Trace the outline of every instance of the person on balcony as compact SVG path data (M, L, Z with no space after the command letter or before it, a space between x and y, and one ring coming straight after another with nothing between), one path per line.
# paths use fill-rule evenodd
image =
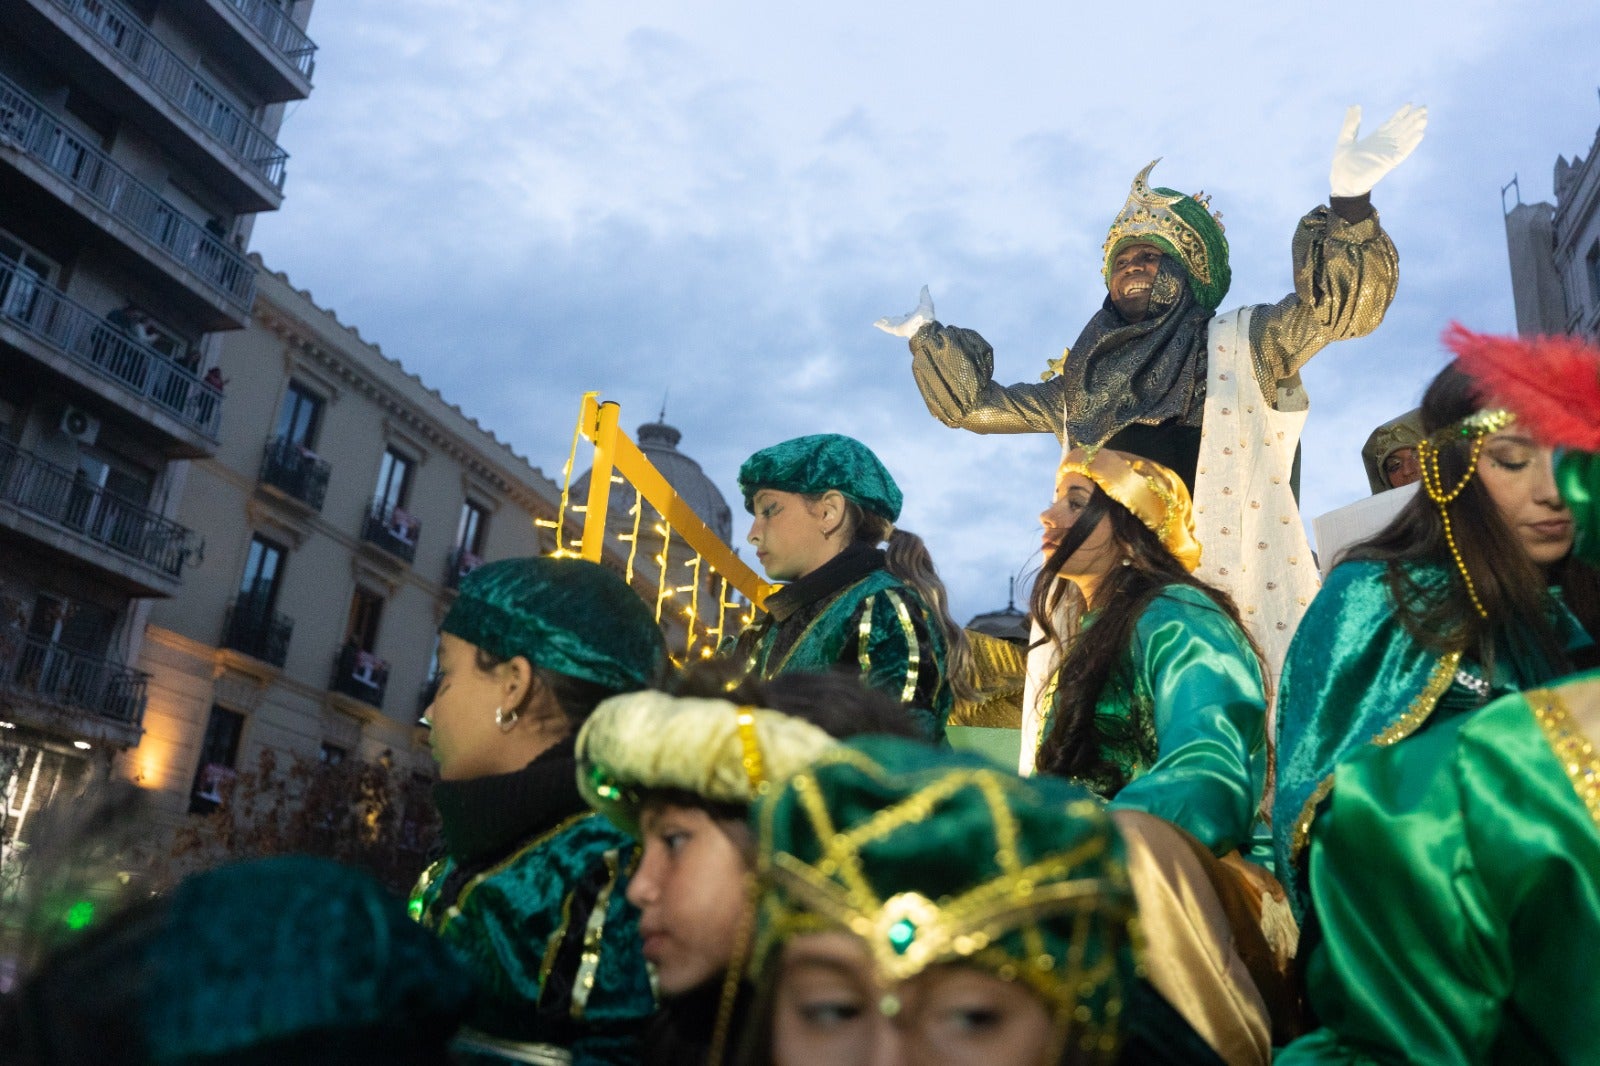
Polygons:
M438 687L424 717L441 779L433 791L447 854L423 873L411 895L412 914L459 952L480 981L480 999L456 1045L462 1062L637 1063L639 1037L656 1008L638 931L638 914L625 900L636 843L591 809L578 791L574 735L602 700L655 683L667 662L663 637L646 605L622 579L598 564L575 558L518 558L486 564L466 577L441 627Z

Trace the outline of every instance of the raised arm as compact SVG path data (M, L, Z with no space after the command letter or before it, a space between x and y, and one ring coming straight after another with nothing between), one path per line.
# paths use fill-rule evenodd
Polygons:
M947 425L980 433L1052 432L1059 436L1063 425L1063 379L1057 375L1044 382L998 386L993 380L993 348L975 331L928 322L910 338L913 376L930 413Z

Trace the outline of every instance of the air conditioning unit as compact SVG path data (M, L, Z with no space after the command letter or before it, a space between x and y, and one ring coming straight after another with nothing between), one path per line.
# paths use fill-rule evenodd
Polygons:
M59 425L60 431L84 445L92 445L96 442L100 428L100 420L83 409L73 406L67 406L62 414Z

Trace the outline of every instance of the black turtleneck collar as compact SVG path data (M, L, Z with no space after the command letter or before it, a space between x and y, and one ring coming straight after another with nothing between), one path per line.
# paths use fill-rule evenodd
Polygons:
M510 773L456 781L440 781L433 786L433 798L441 820L441 831L448 851L462 867L496 859L510 852L517 844L552 828L564 820L589 808L578 791L576 778L575 737L569 736L535 758L523 769Z
M826 598L886 566L886 556L882 550L860 541L852 541L836 556L812 572L788 584L767 598L765 608L776 622L782 623L802 607Z

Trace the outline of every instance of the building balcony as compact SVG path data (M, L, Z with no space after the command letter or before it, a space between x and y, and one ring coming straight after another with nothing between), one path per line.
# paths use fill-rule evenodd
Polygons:
M451 553L447 569L445 585L450 588L457 588L464 577L483 564L483 559L467 549L459 547Z
M90 94L116 115L129 117L161 140L173 155L226 197L234 210L248 212L276 209L281 203L287 153L249 117L252 104L239 101L157 38L136 14L112 0L0 0L0 13L19 35L54 57L74 88Z
M414 561L417 539L420 533L420 521L400 507L390 507L376 500L365 515L362 534L364 540L409 564Z
M389 671L389 663L352 643L344 645L337 659L329 687L333 692L348 696L372 707L381 709Z
M258 90L264 100L275 101L304 99L310 92L317 47L279 4L261 0L200 0L184 5L184 13L201 30L217 59Z
M260 480L313 510L320 512L323 505L332 466L301 445L282 437L275 437L267 442L260 473Z
M103 211L128 231L125 235L144 256L169 269L176 268L177 280L198 290L205 302L222 304L227 316L216 327L240 327L247 322L255 292L256 270L243 254L195 221L62 122L10 80L0 76L0 148L11 147L44 172L45 183L61 199L92 216Z
M0 256L0 342L7 342L49 364L64 378L81 381L86 370L93 379L114 387L96 391L165 432L183 455L194 458L214 452L220 421L223 391L149 346L140 343L5 256ZM7 335L16 330L17 340Z
M37 637L25 636L8 645L0 644L0 694L23 698L23 702L7 699L4 714L44 728L65 726L72 731L110 739L126 744L136 742L146 703L149 675L87 652L80 651Z
M238 651L279 668L284 666L293 629L293 619L272 610L257 600L247 598L237 600L229 605L224 623L222 642L224 647Z
M87 481L80 473L45 461L9 443L0 440L0 526L8 526L110 571L138 595L169 595L176 590L184 564L198 549L192 530ZM17 515L32 521L19 523Z

